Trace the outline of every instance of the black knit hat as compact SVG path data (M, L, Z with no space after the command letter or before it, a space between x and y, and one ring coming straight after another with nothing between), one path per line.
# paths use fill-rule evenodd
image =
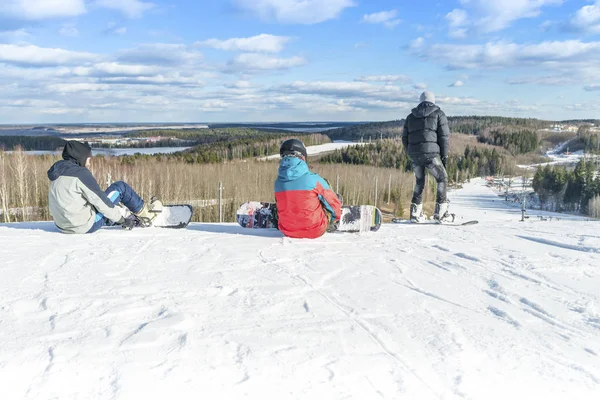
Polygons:
M71 140L66 142L65 146L62 153L62 158L65 160L70 160L75 162L79 165L83 167L85 165L87 158L91 157L92 150L90 146L87 142L82 142Z

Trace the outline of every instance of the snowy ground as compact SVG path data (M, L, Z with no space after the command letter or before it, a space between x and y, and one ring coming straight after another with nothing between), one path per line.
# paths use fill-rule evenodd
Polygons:
M567 153L568 147L572 140L559 144L557 147L546 152L545 156L551 159L552 161L545 163L534 164L528 165L519 165L517 166L524 169L535 170L539 166L544 167L547 165L576 165L582 158L586 156L583 150L572 152ZM587 157L595 158L595 155L587 155Z
M51 223L0 224L0 378L3 399L397 399L596 399L600 390L600 223L572 219L550 222L535 220L519 223L519 211L505 207L500 199L478 179L451 196L453 210L466 220L476 218L481 224L469 227L397 225L384 225L379 232L364 234L328 234L317 240L284 239L278 231L245 230L233 224L193 224L183 231L105 229L93 235L69 236L57 233Z
M333 141L335 142L320 145L308 146L306 147L308 156L311 156L336 150L341 149L351 146L359 145L363 145L367 143L361 143L346 141ZM279 154L273 155L261 158L261 160L271 160L280 158Z

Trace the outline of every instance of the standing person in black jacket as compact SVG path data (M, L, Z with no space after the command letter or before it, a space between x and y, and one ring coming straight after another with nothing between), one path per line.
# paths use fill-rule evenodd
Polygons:
M448 177L446 170L446 164L448 156L449 138L450 134L446 115L435 103L435 96L432 92L426 91L420 95L420 103L406 119L402 136L402 142L411 159L416 181L410 212L411 222L423 222L426 218L422 209L422 200L425 181L425 169L429 170L437 182L437 192L434 219L441 223L453 218L448 212L449 203L446 196Z

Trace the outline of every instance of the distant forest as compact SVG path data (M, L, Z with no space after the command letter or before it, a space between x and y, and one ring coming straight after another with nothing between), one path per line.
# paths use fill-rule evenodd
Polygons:
M600 176L596 172L596 167L593 162L582 159L577 165L574 170L569 170L564 167L558 166L552 166L538 167L533 180L533 187L536 193L538 194L543 207L555 211L564 211L590 213L592 208L591 203L596 197L600 196Z
M403 132L404 120L394 120L396 121L379 122L375 122L364 124L360 124L342 128L330 130L324 133L328 135L332 140L361 141L365 141L392 138L399 138Z
M359 165L369 165L379 167L400 169L404 171L412 171L412 164L401 143L395 140L379 140L374 143L362 145L350 146L344 149L338 150L321 158L320 163L339 163ZM456 180L460 182L475 176L495 175L504 173L510 168L510 164L506 157L494 148L473 148L467 146L462 154L450 154L447 165L447 169L450 180Z
M169 154L158 154L154 155L140 154L121 156L120 158L123 163L132 164L141 159L174 160L183 161L189 164L198 164L219 163L250 158L263 157L279 153L279 149L282 141L298 136L271 135L258 138L247 138L224 142L216 142L196 146L188 150ZM331 142L328 136L320 134L304 134L301 137L306 146L318 145Z
M51 136L0 136L0 149L5 150L11 150L19 145L23 150L30 151L28 150L52 151L64 147L65 142L62 138Z
M270 138L277 134L282 135L286 135L295 134L288 131L282 130L263 130L245 127L234 127L230 128L184 129L137 131L126 134L125 137L152 137L161 136L175 138L191 142L195 145L207 144L218 142L229 142L244 139L259 139ZM306 135L304 132L297 135Z

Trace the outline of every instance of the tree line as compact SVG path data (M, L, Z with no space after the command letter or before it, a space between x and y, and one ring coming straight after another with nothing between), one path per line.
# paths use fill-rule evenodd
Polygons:
M218 208L217 204L219 181L225 189L223 193L225 218L226 223L235 221L235 213L240 204L249 200L264 201L274 201L273 184L277 176L278 162L249 160L203 164L191 164L176 158L139 158L124 163L122 157L100 157L93 157L90 169L102 188L107 188L110 181L126 180L145 200L157 195L165 204L192 204L194 208L193 222L218 222ZM0 152L0 220L5 222L50 220L48 205L49 182L46 171L59 159L60 155L29 155L18 149L12 153ZM375 204L401 217L407 212L412 192L413 176L399 169L387 169L361 165L340 165L315 163L310 168L330 181L333 188L342 195L346 204ZM425 205L432 210L434 195L432 187L428 186L425 193Z
M346 148L337 150L321 158L320 163L334 163L360 165L369 165L387 168L394 168L406 171L412 171L412 163L401 142L394 140L380 140L370 144L350 146ZM472 177L479 176L504 174L508 169L510 163L506 157L495 149L471 147L468 144L462 154L450 154L447 164L447 171L450 179L458 182L462 182Z
M277 134L282 135L290 135L289 131L272 129L266 130L244 127L233 127L229 128L202 128L186 129L158 130L146 130L131 132L123 136L133 138L162 136L175 138L192 142L193 145L198 145L219 142L226 142L244 139L249 139L270 138ZM299 135L306 135L300 132Z
M496 146L501 146L508 150L512 155L529 153L538 150L540 143L540 138L536 131L525 129L514 130L507 128L498 128L491 130L485 129L479 132L478 137L478 141Z
M594 208L590 204L596 197L600 196L600 176L596 169L593 161L582 159L573 170L569 170L565 167L547 165L544 167L539 166L537 169L533 179L533 188L537 194L543 207L555 211L561 211L576 212L586 214L591 214Z
M376 122L354 125L337 129L333 129L326 132L326 133L332 140L365 141L389 138L397 138L401 136L404 124L404 120L393 120L395 121Z
M193 142L183 141L183 140L167 138L155 141L135 141L120 143L95 142L91 143L93 148L104 148L108 149L117 148L144 148L167 147L175 147L189 145L193 144Z
M462 116L458 117L448 117L450 131L474 135L478 135L487 129L507 128L533 130L533 131L550 127L554 123L550 121L546 121L530 118L492 117L494 116Z
M143 154L125 155L120 157L121 161L127 164L131 164L140 159L173 160L181 161L191 164L202 164L228 162L232 161L258 157L264 157L279 153L280 146L282 142L290 138L301 137L306 146L318 145L332 142L327 135L320 134L299 135L290 136L272 135L263 136L259 138L249 138L241 139L225 142L215 142L196 146L190 149L184 151L168 154L159 154L153 155Z
M0 136L0 149L5 150L11 150L17 146L19 146L25 150L34 150L53 151L64 146L65 140L59 137L51 136L18 136L8 135L6 136Z

